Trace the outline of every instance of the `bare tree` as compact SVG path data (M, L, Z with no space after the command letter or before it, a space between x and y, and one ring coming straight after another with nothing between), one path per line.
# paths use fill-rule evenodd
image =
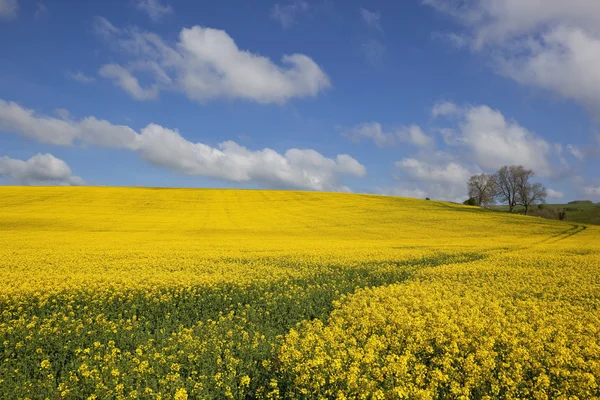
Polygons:
M525 207L525 214L527 214L529 203L527 199L529 197L528 193L530 190L530 185L529 180L534 174L533 170L527 169L521 166L517 166L513 171L514 177L516 183L516 187L517 193L516 203Z
M508 204L509 210L512 213L516 205L519 204L519 181L517 177L523 174L524 168L523 166L503 166L498 170L494 176L496 191L496 198L502 203Z
M525 215L527 215L529 207L533 204L545 203L547 194L545 187L540 183L533 183L525 182L519 185L519 192L520 204L525 207Z
M533 170L527 169L520 165L518 166L504 166L499 169L494 176L496 188L496 196L500 202L508 204L509 210L512 213L516 205L523 205L525 209L525 214L527 214L530 206L533 204L544 203L546 199L547 193L545 187L540 183L531 183L530 180L534 175Z
M494 177L486 174L482 174L480 175L475 175L470 178L467 185L468 187L468 194L470 198L473 198L478 206L486 206L494 203L494 198L496 194L496 188Z
M544 203L547 195L546 190L541 183L530 183L529 181L534 175L534 171L520 166L514 171L515 176L514 177L517 183L517 203L524 206L525 210L525 215L527 215L529 208L532 204Z

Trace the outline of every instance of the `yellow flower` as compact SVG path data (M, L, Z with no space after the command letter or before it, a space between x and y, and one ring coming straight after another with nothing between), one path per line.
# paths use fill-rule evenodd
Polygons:
M491 398L589 398L597 394L600 377L600 289L600 228L572 222L550 221L447 203L381 196L283 191L264 191L35 187L0 187L0 334L3 347L11 354L29 354L0 364L0 398L29 397L35 390L54 387L68 398L92 391L100 398L245 398L252 384L256 399L299 398L380 399ZM59 385L51 372L65 353L73 355L61 367Z
M240 385L243 386L248 386L250 384L251 378L249 376L245 375L240 380Z
M188 398L188 394L185 388L181 388L177 390L174 396L174 400L187 400Z

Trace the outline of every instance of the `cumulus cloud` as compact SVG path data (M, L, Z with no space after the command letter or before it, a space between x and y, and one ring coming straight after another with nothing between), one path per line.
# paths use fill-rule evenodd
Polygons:
M430 136L426 135L421 128L417 125L414 124L410 126L400 129L397 134L401 141L408 142L420 147L431 147L434 143L434 139Z
M567 146L567 150L577 159L581 161L585 158L584 154L580 148L576 146L571 144L568 144Z
M570 1L556 0L534 1L510 0L477 0L466 2L458 0L424 0L425 4L432 6L439 11L451 15L467 28L467 33L457 36L468 42L473 50L487 52L492 58L500 73L508 76L519 82L552 91L564 97L575 100L589 109L596 118L600 117L600 3L596 0L576 0Z
M446 152L435 151L435 140L416 125L392 130L384 128L380 123L374 122L361 124L341 133L354 141L371 140L379 147L389 147L403 142L417 145L418 153L395 162L394 166L399 173L394 176L398 182L396 186L378 189L378 193L387 194L402 193L425 194L432 198L454 201L463 201L466 195L466 183L470 176L484 172L492 173L504 165L522 165L533 170L541 177L557 180L572 174L572 170L564 156L565 149L561 143L551 143L512 120L508 119L499 111L485 105L472 105L462 106L448 101L434 104L431 112L436 124L442 124L442 127L433 127L430 131L439 133L448 147ZM576 146L570 145L565 148L573 154L578 154ZM560 192L552 191L552 196L559 196Z
M104 120L99 120L94 117L88 117L78 121L68 119L68 111L62 110L63 115L67 111L66 118L56 118L37 114L34 110L23 108L18 103L0 100L0 131L13 132L34 140L45 143L70 146L76 143L95 146L131 149L135 147L137 134L134 130L126 126L112 124Z
M513 121L509 120L499 111L484 105L474 106L463 106L448 101L435 104L432 110L432 116L436 119L436 123L449 125L433 129L442 135L447 146L447 152L435 151L434 140L415 125L392 132L386 132L380 125L375 123L361 125L343 134L354 140L369 138L382 147L403 140L419 145L419 153L405 157L394 163L397 172L394 176L397 182L395 186L378 189L378 193L422 198L426 196L435 199L462 202L467 196L466 184L470 176L484 172L492 173L503 165L523 165L534 170L541 177L556 178L562 176L569 167L567 163L561 164L556 160L563 160L563 146L557 142L552 144ZM559 191L549 191L551 197L560 195Z
M309 8L309 4L305 1L299 0L294 0L290 4L282 5L276 3L271 11L271 18L279 22L285 28L289 28L295 24L298 14L308 12Z
M165 16L173 12L171 6L163 5L160 0L137 0L136 7L141 10L148 14L151 19L156 22L161 20Z
M550 189L552 188L548 188L546 189L548 198L553 199L560 199L565 197L564 193L556 190Z
M207 176L237 182L255 182L270 187L285 187L315 190L337 190L341 188L337 182L337 175L365 176L366 172L364 167L349 155L339 155L334 159L327 158L313 150L291 149L282 155L269 148L253 151L232 141L223 142L216 148L200 143L193 143L186 140L176 131L151 123L141 131L138 150L142 158L154 164L176 170L185 174Z
M350 139L355 142L359 142L363 138L372 140L379 148L393 146L396 142L396 138L394 133L384 131L381 124L376 122L370 122L366 123L362 123L346 131L342 132L342 135Z
M453 116L462 114L463 110L462 108L458 106L454 103L449 101L442 101L444 102L439 102L434 105L431 112L433 117L448 116Z
M506 120L503 114L486 106L469 108L461 125L461 132L465 144L471 148L478 164L487 169L495 169L506 164L519 164L533 169L542 176L548 176L552 173L549 158L551 147L548 142L532 133L515 122Z
M380 23L381 16L380 12L374 11L370 11L366 9L361 7L360 9L360 13L363 20L366 24L380 31L382 31L381 21Z
M452 103L445 103L441 106L435 106L432 113L442 117L454 116L458 118L459 125L457 131L450 131L450 143L467 147L476 163L487 170L494 170L503 165L512 164L523 165L534 170L541 176L549 176L553 174L552 163L550 159L555 147L542 138L531 132L514 121L507 120L501 112L484 105L476 106L460 107Z
M16 16L17 14L18 9L19 5L18 4L18 0L0 0L0 18L12 18Z
M397 171L394 175L397 185L387 190L402 197L402 192L419 194L419 196L407 196L410 197L429 197L433 199L461 202L466 198L466 183L471 175L480 173L480 168L475 165L470 165L465 161L449 153L438 151L424 150L413 156L403 158L393 164Z
M471 172L457 162L450 162L440 165L430 163L412 158L405 158L393 164L405 172L411 179L419 181L456 184L465 184L471 175Z
M22 160L10 158L6 156L0 158L0 177L8 178L11 183L22 185L81 185L85 182L79 177L73 175L70 167L62 160L57 158L50 154L37 154L27 160Z
M147 88L141 87L136 77L128 70L117 64L106 64L100 68L99 75L102 77L113 80L114 83L128 93L137 100L144 100L153 99L158 96L158 87L156 83Z
M117 35L120 34L120 30L104 17L96 16L93 21L93 29L96 34L97 35L107 39L112 38Z
M574 0L567 2L560 0L530 1L514 0L475 0L467 2L460 0L423 0L423 3L431 6L458 19L462 23L473 29L472 33L476 44L482 45L490 43L504 42L515 37L545 29L552 26L563 25L577 26L594 31L598 29L598 23L600 19L600 4L595 0Z
M278 65L268 58L239 48L233 39L223 30L195 26L181 31L178 43L173 46L166 43L157 35L136 29L120 30L104 18L98 17L95 22L95 31L101 36L108 38L133 59L125 66L111 63L100 68L100 75L113 81L136 99L144 100L156 97L161 90L173 90L185 93L190 99L202 102L214 98L244 99L264 103L284 103L291 98L315 96L330 87L330 80L326 73L308 56L301 54L284 55ZM142 72L153 82L146 88L141 86L135 74Z
M385 131L380 123L376 122L360 123L347 131L342 132L342 135L357 143L363 139L371 139L379 148L394 146L401 142L411 143L416 146L423 147L431 147L434 143L434 139L423 132L419 126L414 124L407 127L403 127L390 131Z
M579 28L559 26L550 31L544 33L539 40L527 44L524 55L505 56L502 66L503 72L520 82L537 86L552 91L582 104L592 112L596 118L600 118L600 36L595 36Z
M60 118L64 119L68 119L70 116L70 114L68 110L63 108L56 108L55 110L55 114L59 116Z
M215 147L202 143L194 143L184 138L178 131L155 124L150 124L138 132L127 126L113 124L108 121L90 117L79 120L71 119L68 113L61 119L38 114L15 103L0 100L0 131L11 132L39 141L59 145L82 145L126 149L134 152L147 162L184 174L209 177L242 183L247 182L257 183L267 187L290 188L325 191L350 191L341 182L344 176L363 177L367 174L365 167L349 155L340 154L333 158L329 158L312 149L289 149L283 155L270 148L259 150L251 150L232 141L225 141Z

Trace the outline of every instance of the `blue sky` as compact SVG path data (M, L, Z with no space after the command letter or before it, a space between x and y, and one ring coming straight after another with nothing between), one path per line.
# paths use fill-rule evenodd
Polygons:
M522 164L536 171L537 179L549 187L549 202L585 198L600 200L600 17L600 4L593 0L550 0L542 7L534 1L501 0L443 1L243 1L197 2L178 0L74 1L0 0L0 145L0 183L267 188L362 192L453 200L466 199L466 181L471 174L490 173L503 164Z

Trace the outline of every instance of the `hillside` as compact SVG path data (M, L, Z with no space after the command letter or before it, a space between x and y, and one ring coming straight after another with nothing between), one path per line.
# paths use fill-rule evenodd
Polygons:
M569 221L577 223L600 225L600 204L588 204L582 203L580 204L551 204L545 205L548 207L562 210L562 209L566 210L566 221Z
M122 397L155 399L230 398L441 398L456 396L555 397L559 394L587 398L600 380L600 343L598 338L600 289L600 227L540 219L441 202L368 195L281 191L71 187L0 187L0 340L0 398L115 398Z
M566 210L566 216L565 221L584 224L600 225L600 204L576 203L578 204L546 204L542 207L559 210ZM495 206L494 209L505 211L509 211L507 206ZM522 206L518 206L514 209L516 213L524 213L524 209ZM535 216L537 206L534 206L532 211Z

